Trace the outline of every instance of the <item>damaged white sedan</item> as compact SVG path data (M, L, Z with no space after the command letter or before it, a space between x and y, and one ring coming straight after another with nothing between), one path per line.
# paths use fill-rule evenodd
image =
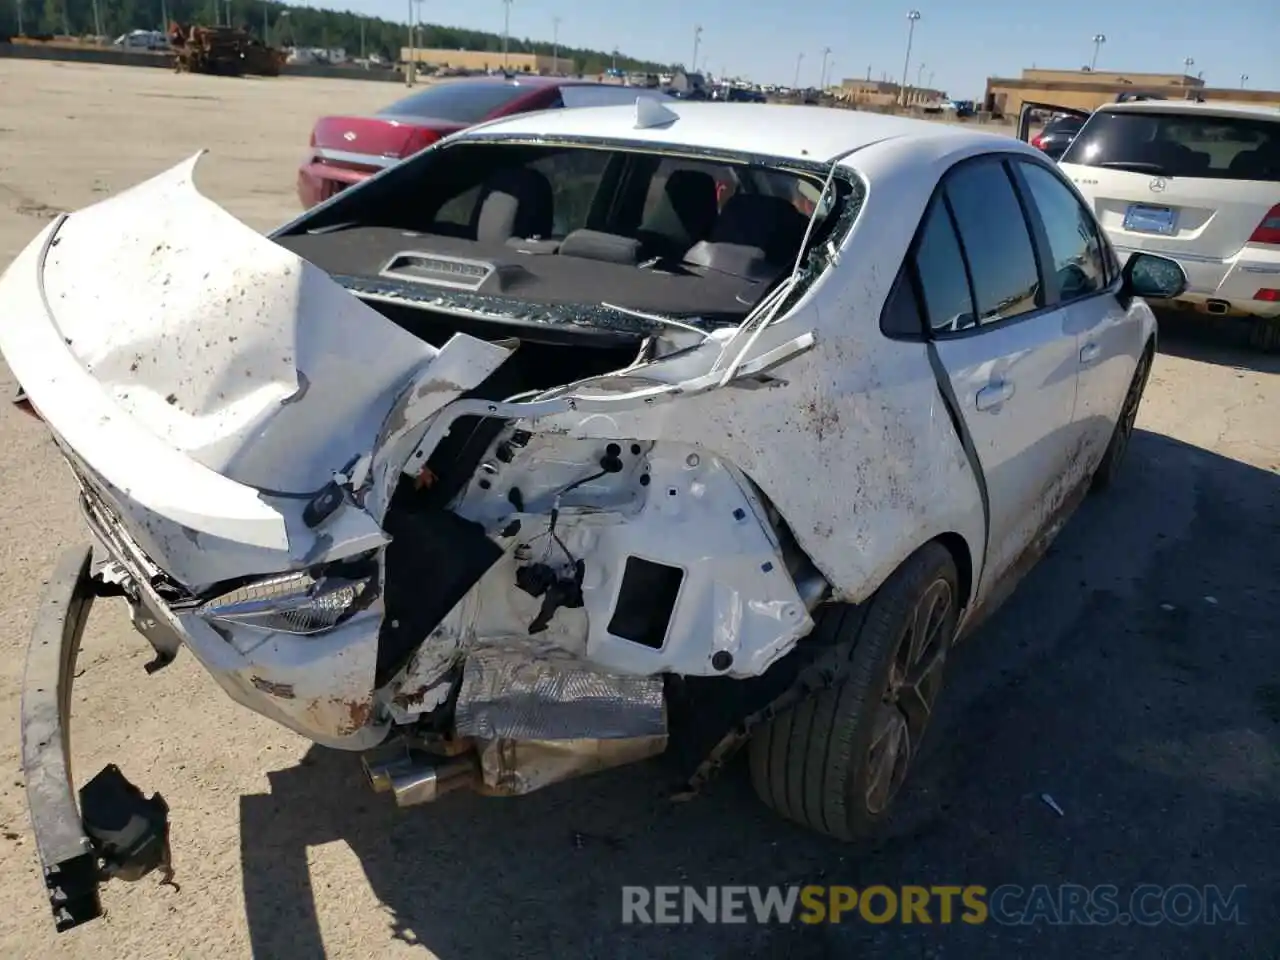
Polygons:
M783 815L841 839L863 834L885 816L928 722L951 644L1009 591L1087 489L1111 479L1125 450L1153 353L1156 323L1139 295L1175 296L1186 280L1173 262L1138 254L1123 268L1076 191L1039 151L1007 138L849 110L639 101L636 106L560 111L496 121L456 135L320 205L264 239L195 191L195 158L131 190L51 223L0 278L0 348L24 391L19 402L46 423L77 479L94 546L71 550L51 582L30 646L23 700L23 760L36 837L60 930L98 915L97 882L168 865L167 809L108 766L75 794L69 777L67 714L76 650L93 597L123 597L161 668L186 646L233 699L328 747L364 752L371 783L409 805L461 786L503 796L666 751L693 791L745 743L760 796Z

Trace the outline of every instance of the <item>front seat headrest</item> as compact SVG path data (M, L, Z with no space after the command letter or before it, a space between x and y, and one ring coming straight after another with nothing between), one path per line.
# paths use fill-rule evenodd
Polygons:
M664 190L668 202L690 245L707 237L719 213L716 182L712 175L703 171L684 169L673 171L667 178Z
M501 170L487 181L481 193L476 222L476 237L479 241L504 243L512 237L529 238L550 236L553 228L554 196L550 181L536 170L518 167Z
M793 205L783 198L768 195L737 192L725 204L709 238L712 243L756 248L762 251L770 262L785 262L795 257L807 226L807 220Z

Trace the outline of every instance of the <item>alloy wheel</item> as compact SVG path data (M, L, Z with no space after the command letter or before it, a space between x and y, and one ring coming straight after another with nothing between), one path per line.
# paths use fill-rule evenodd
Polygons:
M942 673L950 641L945 629L955 599L948 580L939 578L922 592L904 626L890 668L888 681L875 715L868 755L868 779L865 799L868 811L877 815L886 809L905 779L913 755L921 741L941 685Z

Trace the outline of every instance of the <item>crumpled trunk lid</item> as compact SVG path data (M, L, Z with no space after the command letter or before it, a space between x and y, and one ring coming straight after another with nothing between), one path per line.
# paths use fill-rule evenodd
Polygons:
M392 324L337 285L327 274L242 224L192 188L195 158L148 182L72 215L61 227L44 267L45 291L55 320L74 354L124 412L172 446L228 479L260 489L293 492L314 491L368 445L409 376L434 356L436 350Z
M472 340L438 350L407 333L364 304L311 264L250 229L195 191L192 177L199 155L149 181L62 219L45 230L0 277L0 351L92 495L105 504L146 556L179 583L193 589L226 579L306 566L374 547L386 540L376 517L349 503L316 531L302 517L308 499L358 458L373 455L387 419L430 383L433 360L450 375L449 390L438 390L431 407L442 406L484 378L506 355L501 349L459 372L456 357L489 345Z

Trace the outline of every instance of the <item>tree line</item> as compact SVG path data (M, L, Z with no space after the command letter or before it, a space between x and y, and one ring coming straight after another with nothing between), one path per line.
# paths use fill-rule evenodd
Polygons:
M165 19L210 25L229 23L243 26L272 45L346 49L348 56L377 55L395 62L402 47L409 45L407 24L349 12L317 9L259 0L0 0L0 37L18 34L20 13L22 32L29 36L90 35L98 31L112 39L133 29L163 29ZM418 30L417 46L426 48L459 49L501 52L503 40L501 34L423 23ZM615 64L615 52L560 46L558 56L575 61L575 72L597 75ZM553 54L553 43L512 36L508 48L513 53ZM669 66L616 53L616 66L624 71L665 71Z

